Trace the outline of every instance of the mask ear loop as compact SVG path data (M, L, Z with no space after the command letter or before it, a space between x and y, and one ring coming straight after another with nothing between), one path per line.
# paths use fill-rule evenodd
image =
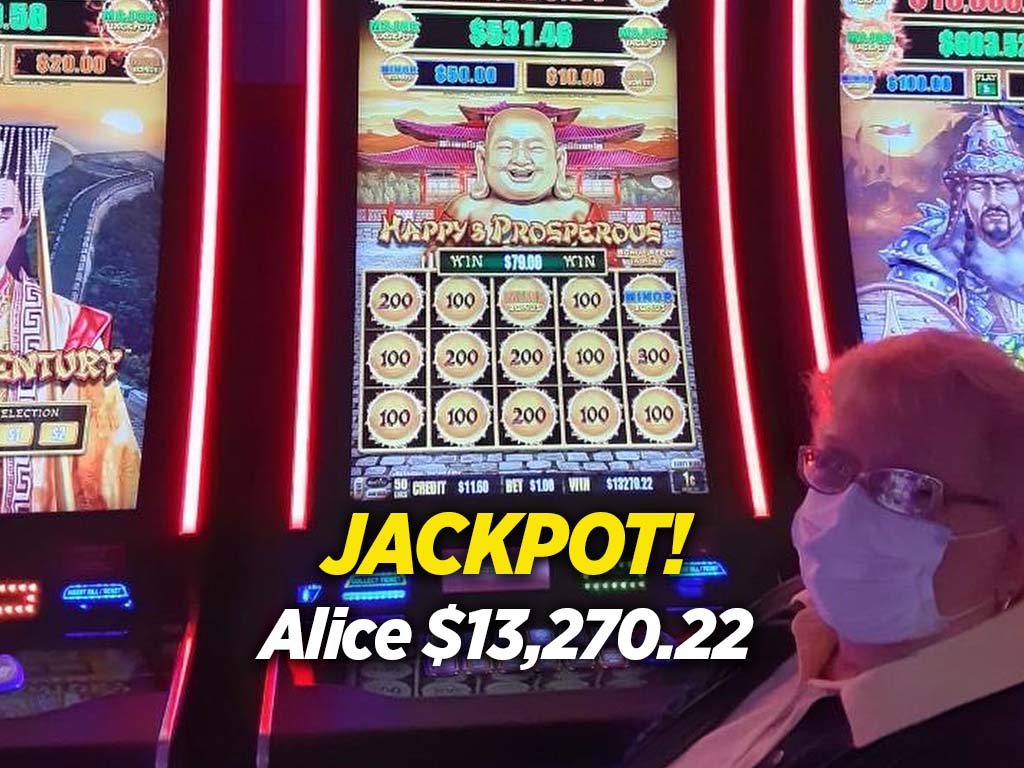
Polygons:
M960 541L971 540L986 537L1003 531L1009 526L1003 524L978 532L960 535L953 535L950 540L953 541Z

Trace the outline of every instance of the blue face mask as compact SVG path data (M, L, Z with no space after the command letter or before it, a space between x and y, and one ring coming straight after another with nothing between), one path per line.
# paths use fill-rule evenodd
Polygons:
M951 617L940 614L934 595L934 576L951 540L980 538L1002 532L1003 526L955 538L945 526L896 514L881 507L856 483L840 494L828 495L810 490L792 522L792 539L798 553L803 580L822 619L843 638L857 643L886 644L932 636L942 631L949 623L981 609L989 600Z

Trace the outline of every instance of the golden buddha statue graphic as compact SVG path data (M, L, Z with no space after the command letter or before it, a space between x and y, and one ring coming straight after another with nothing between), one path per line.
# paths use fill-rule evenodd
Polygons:
M484 142L474 149L476 179L470 191L453 199L446 207L446 214L455 219L488 223L493 215L504 215L516 220L534 222L595 220L600 214L596 206L585 198L578 196L567 180L568 154L566 148L559 145L551 119L540 110L528 107L515 107L501 110L488 121Z

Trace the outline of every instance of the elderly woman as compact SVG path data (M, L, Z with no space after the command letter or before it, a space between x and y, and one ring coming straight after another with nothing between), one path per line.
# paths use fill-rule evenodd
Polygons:
M778 666L765 657L771 643L752 644L751 658L712 688L652 729L633 751L629 766L685 768L871 768L969 766L1024 767L1024 606L1015 604L1024 584L1024 377L1001 352L978 339L935 331L895 338L851 350L813 383L814 444L799 450L799 473L809 489L791 527L806 591L798 595L788 659Z

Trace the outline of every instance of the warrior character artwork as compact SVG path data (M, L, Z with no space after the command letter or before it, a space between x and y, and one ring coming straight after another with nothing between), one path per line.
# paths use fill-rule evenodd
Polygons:
M866 337L883 337L935 326L972 332L989 340L1020 358L1024 345L1024 156L1016 139L991 108L985 107L968 127L942 173L942 180L949 197L932 203L918 203L921 218L905 227L899 237L879 252L889 268L887 284L871 284L860 289L862 318Z

